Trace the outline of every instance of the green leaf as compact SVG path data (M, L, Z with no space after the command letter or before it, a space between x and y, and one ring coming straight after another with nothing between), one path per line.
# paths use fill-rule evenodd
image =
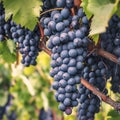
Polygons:
M7 40L7 46L11 53L14 53L16 47L14 42L11 40Z
M111 17L115 12L117 10L117 6L119 2L119 0L116 0L116 1L114 4L112 0L112 3L111 0L88 0L88 4L87 9L94 15L92 20L91 27L90 35L93 35L98 34L104 32L108 24L108 22Z
M38 21L37 16L38 18L40 13L42 2L39 0L4 0L5 9L6 13L6 18L7 18L11 17L9 16L13 14L13 22L14 20L17 24L21 24L21 25L26 27L32 30L33 30L35 26L37 21Z
M92 13L88 10L87 5L88 7L88 0L82 0L81 7L83 7L83 9L88 19L92 16Z
M15 62L16 58L15 54L13 53L11 53L11 52L7 45L7 40L3 42L0 42L0 56L2 56L2 57L6 62L11 63Z
M109 112L107 116L110 117L106 120L120 120L120 116L117 111L113 110L109 111Z
M95 44L97 44L99 39L99 34L98 34L91 36L91 37Z
M76 120L76 116L72 115L68 115L70 116L65 116L64 120Z
M116 13L120 18L120 5L119 3L118 8Z
M7 101L8 93L8 91L0 90L0 99L1 103L0 101L0 106L4 106Z

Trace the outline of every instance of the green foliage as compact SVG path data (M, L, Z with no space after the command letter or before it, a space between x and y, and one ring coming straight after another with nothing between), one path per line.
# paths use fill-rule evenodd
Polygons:
M111 110L110 112L109 110L108 117L110 117L106 120L120 120L120 116L117 111L113 110Z
M1 43L0 41L0 55L4 60L5 61L8 63L12 63L16 61L16 57L14 49L15 49L15 46L13 42L7 42L10 40L7 40ZM9 45L10 45L10 46L9 47Z
M46 65L44 64L49 64L49 59L51 58L47 55L43 53L39 55L38 60L39 61L42 59L44 62L45 63L41 65L40 61L36 67L29 66L31 67L25 68L20 64L16 68L14 63L10 65L7 61L5 64L5 61L0 61L0 102L1 100L0 105L4 105L6 103L8 94L10 92L14 99L11 101L12 105L10 108L10 111L16 111L17 115L17 120L29 120L34 118L34 120L38 120L38 117L40 108L44 107L47 111L48 108L51 108L58 113L58 117L60 113L57 108L58 103L55 100L53 96L53 91L50 91L52 78L48 75L49 73L49 66L43 67ZM7 44L6 42L3 44ZM4 119L5 120L5 116Z
M87 16L89 18L93 15L91 22L91 27L90 36L97 35L105 31L107 26L108 26L108 22L111 17L117 10L119 2L119 0L114 1L112 0L82 0L82 5ZM97 43L98 39L92 39L96 42L94 43Z
M118 6L117 12L116 12L119 17L120 17L120 3Z
M117 6L118 0L115 2L117 3L111 3L110 0L103 0L105 1L97 0L89 0L88 9L93 15L91 26L90 36L91 35L93 35L98 34L105 31L106 26L107 28L108 22L110 18L113 14L114 13L115 13Z
M92 14L88 9L88 6L89 2L88 4L89 0L82 0L82 2L80 6L83 7L84 11L86 14L89 20L91 18Z
M96 45L98 42L99 38L99 34L94 34L96 35L90 36L95 43Z
M10 53L14 53L15 51L15 47L16 49L15 43L11 40L7 40L6 43L8 48L10 52Z
M4 0L4 4L6 12L6 18L8 18L12 15L13 15L13 19L17 24L21 24L23 26L27 27L32 30L36 24L38 20L37 17L39 17L40 12L42 3L40 0Z
M11 77L10 69L8 65L4 63L5 64L0 64L0 105L4 105L6 103L8 94L9 94L10 81Z

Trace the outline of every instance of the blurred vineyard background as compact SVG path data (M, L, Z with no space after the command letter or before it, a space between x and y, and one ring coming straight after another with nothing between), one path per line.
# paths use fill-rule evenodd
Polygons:
M35 66L26 67L26 69L20 62L21 56L16 52L15 51L15 45L10 40L8 41L3 42L5 43L0 43L0 48L3 48L3 46L8 46L4 48L6 49L1 49L0 54L0 105L1 107L5 105L8 101L8 97L10 97L10 101L6 108L6 110L2 120L43 120L41 119L40 118L40 111L44 109L46 111L51 110L52 114L52 120L76 120L77 110L77 108L75 108L72 115L68 116L64 115L63 113L58 110L58 105L54 97L54 92L51 87L51 84L53 80L49 75L50 65L50 58L46 53L42 52L40 53L38 58L37 60L38 64ZM101 111L98 115L97 113L95 120L120 120L120 117L117 112L114 111L111 106L104 104L106 103L102 103ZM109 89L109 95L113 97L114 99L119 100L120 96L120 95L117 95L117 97L113 96L112 92ZM108 89L110 87L109 83L108 85ZM47 120L49 119L44 119Z

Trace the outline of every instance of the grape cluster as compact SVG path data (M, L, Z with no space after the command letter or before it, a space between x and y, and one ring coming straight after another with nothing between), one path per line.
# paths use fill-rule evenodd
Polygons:
M5 10L3 6L3 2L0 2L0 41L3 41L5 36L4 26L5 22Z
M42 107L41 111L40 109L39 120L53 120L53 115L51 110L49 108L46 112Z
M85 61L84 69L83 69L82 73L82 77L84 78L91 84L99 89L99 91L104 92L102 93L107 94L107 90L105 89L106 85L106 81L108 78L107 73L107 69L104 64L100 57L99 57L95 55L90 55ZM84 86L81 84L80 83L79 89L80 97L79 101L80 103L80 107L78 109L78 116L79 120L94 120L94 115L99 112L100 103L100 99Z
M1 14L0 19L0 41L4 40L4 36L8 38L13 40L14 42L18 44L18 48L20 52L22 55L22 59L21 61L23 65L24 63L24 66L35 65L36 65L36 59L38 55L39 50L40 52L39 45L40 35L38 32L37 33L35 28L33 31L31 31L29 29L22 27L18 23L18 25L14 22L12 21L12 17L9 18L8 21L5 21L5 16L3 4L1 1L0 6L0 16Z
M5 113L5 107L4 106L0 106L0 120L2 120Z
M9 120L16 120L17 119L17 115L16 115L15 111L9 111L9 109L11 106L11 101L13 98L11 94L8 94L8 96L6 104L4 106L0 106L0 120L3 120L5 115L6 117L6 119Z
M3 117L6 113L7 108L10 104L11 98L12 98L10 94L9 93L8 98L6 104L4 106L0 106L0 120L3 120Z
M67 114L71 114L72 110L72 107L74 107L78 105L79 92L78 91L76 84L80 84L80 79L81 71L84 67L84 61L87 55L87 51L89 40L86 36L88 35L89 31L89 24L87 18L84 13L82 8L78 9L75 16L74 14L72 17L70 9L74 4L73 0L65 0L67 1L61 0L57 0L56 2L56 6L59 7L63 7L63 9L59 11L55 10L50 13L50 17L43 17L45 18L41 20L42 27L44 28L44 32L45 36L49 37L48 44L48 48L50 48L52 52L51 58L52 58L51 62L51 66L52 68L50 72L50 76L54 77L54 81L52 86L56 91L55 97L58 102L60 102L59 107L59 109L63 111Z
M106 30L106 32L101 34L101 47L107 51L113 54L118 57L119 62L120 60L120 19L117 15L113 15L113 16L110 20L108 26ZM115 64L115 63L105 60L107 65L108 66L111 73L112 78L111 81L111 90L116 93L120 93L120 80L119 82L120 78L120 66Z
M93 120L94 118L95 113L99 112L100 102L99 98L82 85L80 85L79 90L78 92L78 89L76 85L80 83L80 78L82 77L86 79L90 83L94 85L99 88L100 91L104 92L108 91L105 89L106 81L107 77L105 75L107 70L106 69L101 59L96 56L91 55L87 58L88 49L88 45L90 41L87 36L89 32L89 24L87 18L84 13L82 8L79 8L75 15L71 15L71 13L70 8L73 7L73 1L67 0L66 1L62 0L57 0L56 2L56 6L59 7L63 7L62 11L55 10L51 12L50 17L44 17L44 19L41 19L41 23L43 28L44 28L44 34L49 37L48 43L48 47L52 50L51 60L51 64L52 70L51 68L50 75L55 78L54 79L52 86L56 91L55 97L58 102L60 102L59 107L60 110L65 112L67 114L71 114L72 110L72 108L78 105L78 101L81 104L78 110L78 119L83 120Z
M44 12L55 7L56 5L56 0L42 0L43 4L42 7L42 11L44 11Z
M40 39L38 35L28 29L23 28L19 25L16 25L15 23L11 21L11 24L10 31L12 34L12 39L16 42L18 43L18 47L20 52L22 55L22 62L21 60L22 64L24 64L26 66L32 65L36 65L36 58L38 54L39 50L39 39Z
M15 112L16 111L12 111L11 113L7 115L7 120L17 120L17 116Z

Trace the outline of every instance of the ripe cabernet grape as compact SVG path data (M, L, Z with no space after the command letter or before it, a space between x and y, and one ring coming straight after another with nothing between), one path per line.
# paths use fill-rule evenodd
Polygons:
M5 32L4 28L5 22L5 10L3 4L3 2L0 2L0 41L6 40L5 39Z
M22 55L22 61L21 61L24 66L35 65L36 65L36 59L38 55L39 49L39 43L40 35L37 35L39 34L34 31L36 30L32 31L28 30L30 29L26 29L22 27L21 26L16 24L12 21L10 21L10 26L9 33L11 33L12 37L11 35L11 39L12 39L19 44L19 50Z
M56 91L55 97L58 102L60 103L58 108L62 111L63 111L67 114L71 114L72 112L72 108L78 105L78 103L79 93L76 85L80 83L81 71L84 67L84 63L83 62L85 59L87 55L87 51L89 40L87 36L89 31L89 23L86 22L86 20L82 20L84 21L83 23L79 23L79 19L82 19L85 15L83 12L82 8L79 9L82 10L83 15L81 17L77 11L76 16L72 16L70 12L70 9L73 5L73 0L67 0L66 3L62 1L57 0L56 5L58 6L56 7L65 6L61 11L52 11L50 17L45 17L42 21L43 28L45 34L49 39L47 44L49 48L52 52L51 63L52 70L51 68L50 75L55 78L52 86ZM75 24L72 23L75 21Z
M98 88L98 89L106 94L106 91L108 90L105 89L106 83L107 78L108 80L107 71L108 71L105 66L103 62L99 56L93 55L91 54L84 62L84 68L82 69L83 71L82 73L82 77L88 81L89 83ZM98 113L99 112L100 104L100 99L89 90L81 84L80 85L79 87L80 99L79 98L80 105L78 109L78 119L81 120L94 120L95 113ZM103 70L104 68L104 73L102 72ZM98 73L97 71L99 71L99 75Z
M51 110L49 108L46 112L43 108L40 110L39 116L39 120L53 120L53 115Z
M107 51L113 54L117 57L118 57L119 62L120 60L120 29L119 22L120 24L120 19L117 15L113 15L109 22L108 27L106 30L106 32L102 33L100 37L101 37L101 47ZM120 81L119 83L120 76L119 71L120 73L120 66L115 64L115 63L109 61L105 59L105 61L104 59L105 63L108 67L110 71L111 79L112 77L111 82L111 90L115 93L120 93L120 87L119 89Z

